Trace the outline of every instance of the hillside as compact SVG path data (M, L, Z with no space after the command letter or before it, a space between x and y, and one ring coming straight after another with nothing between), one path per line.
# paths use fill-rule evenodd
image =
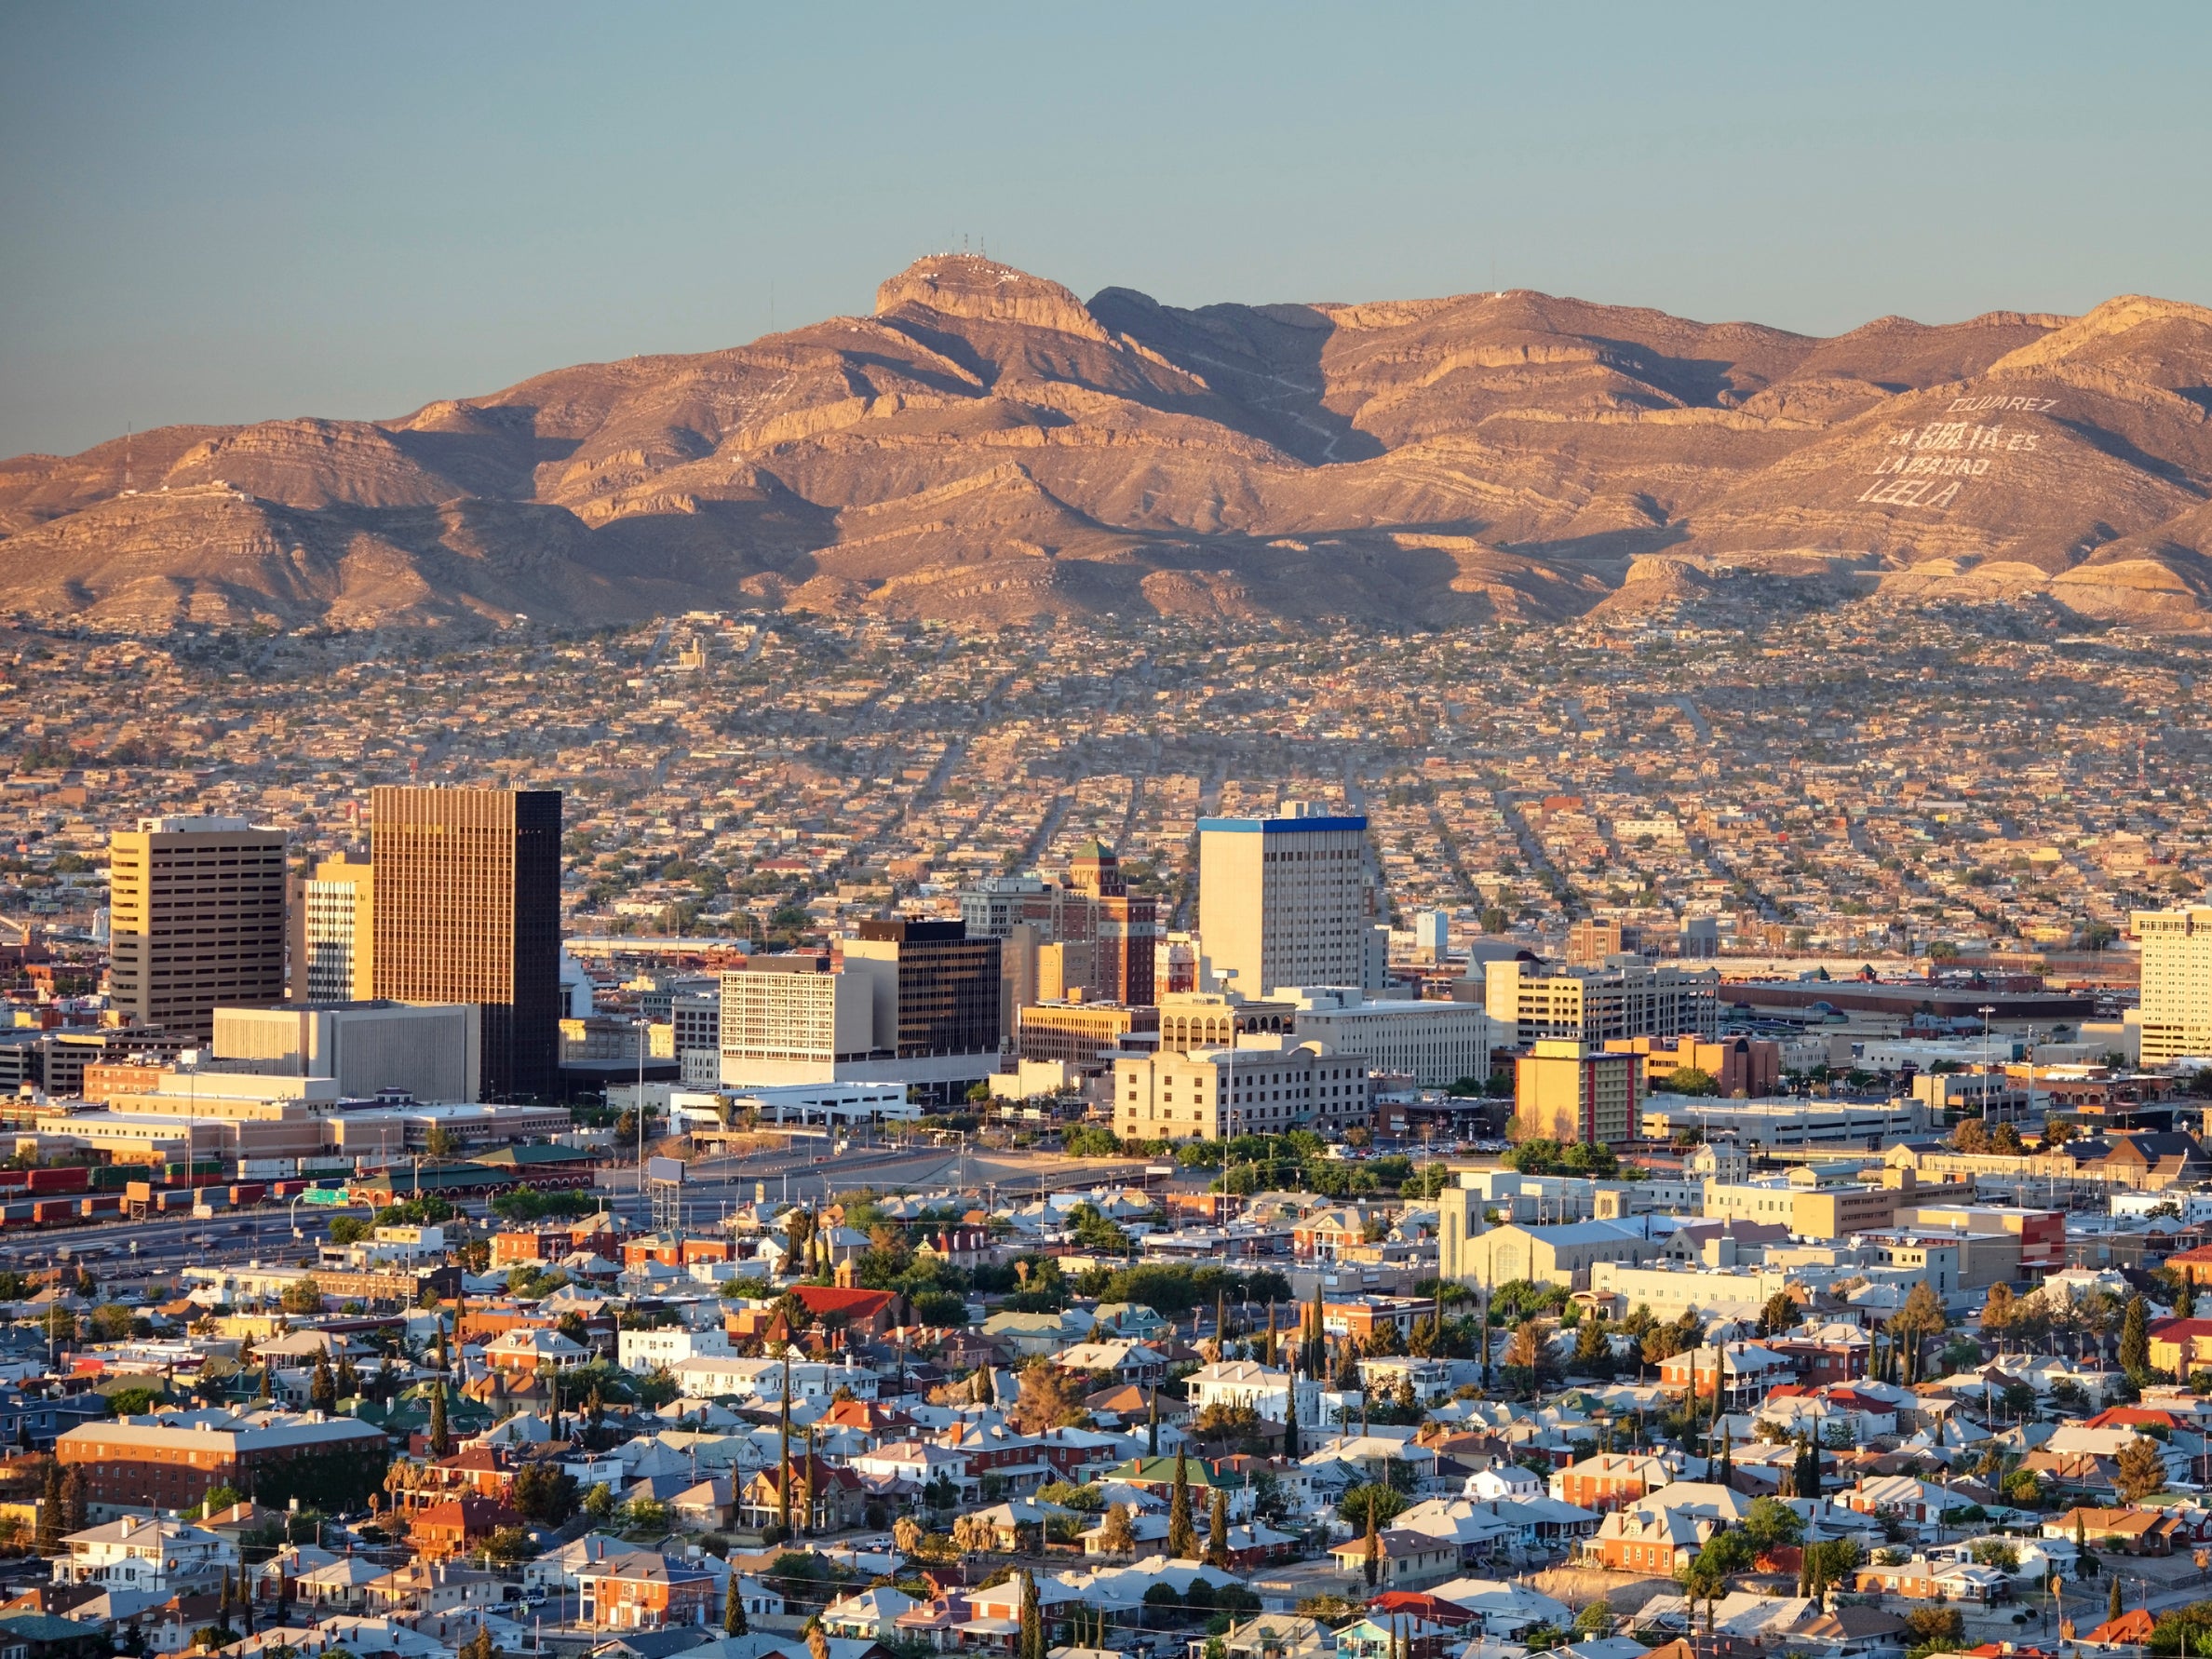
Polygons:
M1946 327L1886 317L1830 340L1519 291L1364 304L1165 306L1123 288L1092 298L980 258L935 256L883 283L872 317L837 318L725 351L582 365L382 423L304 418L137 434L127 445L0 462L0 611L157 631L179 621L359 627L614 619L696 606L785 608L983 621L1079 613L1356 619L1396 626L1643 614L1682 603L1725 604L1749 569L1801 603L2044 602L2084 619L2180 630L2212 627L2212 311L2148 298L2119 297L2077 318L1998 312Z

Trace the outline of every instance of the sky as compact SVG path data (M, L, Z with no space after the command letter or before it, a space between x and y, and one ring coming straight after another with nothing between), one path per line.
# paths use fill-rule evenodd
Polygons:
M466 4L0 4L0 453L75 451L134 427L297 416L389 417L579 361L716 348L870 305L875 284L923 253L970 246L1088 294L1119 284L1175 303L1406 298L1508 286L1830 334L1886 314L1946 322L1996 308L2075 313L2123 291L2212 304L2212 7L1987 5L1339 6L1207 4L842 6Z

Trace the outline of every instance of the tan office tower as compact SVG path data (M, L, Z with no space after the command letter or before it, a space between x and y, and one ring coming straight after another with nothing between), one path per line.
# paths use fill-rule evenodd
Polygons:
M560 1017L560 884L562 796L558 792L379 786L372 792L371 862L375 871L372 925L373 987L376 997L418 1004L476 1003L481 1010L481 1086L487 1099L551 1096L557 1086Z
M2154 1068L2185 1058L2212 1056L2212 907L2195 906L2182 910L2134 912L2130 928L2140 942L2141 979L2139 1013L2142 1065Z
M321 862L302 888L303 993L298 1000L318 1003L373 999L373 865L341 856Z
M1203 818L1199 822L1199 932L1213 970L1231 991L1256 999L1280 987L1357 986L1379 991L1382 978L1370 958L1370 924L1366 861L1366 819L1356 816L1324 816L1293 806L1292 816L1265 819Z
M141 1023L211 1038L215 1006L277 1003L285 994L286 833L234 817L183 816L141 819L138 830L118 831L111 839L111 982L115 1007Z

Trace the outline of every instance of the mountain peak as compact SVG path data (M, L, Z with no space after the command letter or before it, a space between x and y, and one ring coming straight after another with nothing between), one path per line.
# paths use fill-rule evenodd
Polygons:
M1005 322L1040 327L1099 341L1112 338L1073 292L1059 284L978 256L964 254L937 254L922 258L879 286L874 313L880 317L906 305L974 320Z

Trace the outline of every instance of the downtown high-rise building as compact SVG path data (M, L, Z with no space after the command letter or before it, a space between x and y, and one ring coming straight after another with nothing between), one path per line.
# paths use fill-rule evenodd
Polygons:
M343 855L321 862L301 885L296 922L300 961L296 965L296 1000L317 1003L367 1000L375 996L373 964L373 864L364 860L349 860Z
M1156 899L1130 892L1114 852L1094 837L1076 848L1064 880L1051 883L1032 875L986 877L957 895L967 937L1001 940L1001 1033L1012 1035L1019 1008L1040 1000L1058 1000L1079 992L1084 1000L1138 1008L1154 1002L1154 961L1160 932Z
M1382 990L1387 966L1387 936L1374 925L1364 816L1327 816L1295 803L1286 816L1269 818L1204 818L1199 821L1199 931L1205 956L1217 985L1243 997L1264 997L1279 988L1333 986Z
M371 950L374 995L416 1004L474 1003L480 1008L481 1086L487 1099L549 1096L556 1087L559 1055L561 796L560 792L380 786L372 791L371 861L375 873Z
M210 816L144 817L135 830L115 831L110 843L111 990L115 1007L139 1023L208 1040L216 1006L278 1003L285 995L287 834L240 818Z
M2212 1056L2212 907L2195 906L2184 910L2134 912L2130 926L2140 944L2140 1061L2147 1066L2158 1066L2186 1058Z

